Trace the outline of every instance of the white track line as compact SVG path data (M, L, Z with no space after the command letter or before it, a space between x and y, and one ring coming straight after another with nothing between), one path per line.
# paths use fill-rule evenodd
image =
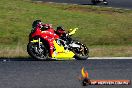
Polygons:
M132 57L90 57L87 59L132 59Z

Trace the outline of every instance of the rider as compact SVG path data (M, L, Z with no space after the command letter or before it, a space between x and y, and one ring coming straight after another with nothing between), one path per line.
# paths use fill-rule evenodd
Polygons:
M65 33L65 29L64 31L62 27L57 27L57 30L55 30L53 29L51 24L43 24L41 20L35 20L32 25L33 30L34 29L39 29L43 31L41 32L45 32L46 35L51 37L52 38L45 37L45 39L49 42L50 50L50 56L52 56L54 46L53 43L54 40L59 38Z
M56 28L58 29L54 30L52 27L52 24L43 24L41 20L35 20L32 25L33 30L34 29L38 28L42 30L43 31L47 30L47 31L57 34L59 37L66 33L65 30L60 26Z

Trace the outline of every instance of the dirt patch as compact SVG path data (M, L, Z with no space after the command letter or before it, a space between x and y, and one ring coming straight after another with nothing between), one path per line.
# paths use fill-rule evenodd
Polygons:
M104 47L94 48L90 49L90 56L94 56L101 57L105 56L109 57L113 56L114 57L120 56L125 57L131 57L132 55L132 46L123 46L119 47Z
M11 49L7 47L7 48L0 50L0 57L6 57L4 58L13 57L28 57L29 56L26 50L25 50L21 47L16 47L16 49Z
M113 14L117 13L115 14L120 13L124 13L124 11L119 9L112 9L100 7L88 6L86 8L86 6L72 5L74 6L70 6L64 9L65 10L73 11L86 12L86 13L89 12L93 12L99 14L103 14L101 13L106 14Z

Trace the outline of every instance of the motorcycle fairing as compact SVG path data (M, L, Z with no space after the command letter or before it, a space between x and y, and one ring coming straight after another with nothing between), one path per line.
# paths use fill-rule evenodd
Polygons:
M55 50L52 55L52 58L54 58L66 60L73 59L74 55L75 55L72 51L66 50L65 50L63 46L58 45L54 39L53 43L55 48Z
M75 34L75 33L78 28L73 28L75 29L69 29L72 31L68 34L71 35Z

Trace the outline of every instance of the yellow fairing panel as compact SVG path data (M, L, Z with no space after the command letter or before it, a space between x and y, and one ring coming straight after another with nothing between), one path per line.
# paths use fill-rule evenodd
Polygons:
M34 38L31 42L36 43L40 41L38 40L34 40ZM41 44L43 43L41 42L40 42Z
M33 43L38 42L38 40L34 40L34 39L30 42L35 42Z
M75 29L69 29L72 31L68 34L71 35L75 34L75 33L78 28L73 28Z
M56 50L53 52L52 57L53 58L61 59L66 60L72 59L75 54L71 51L67 50L65 50L63 46L59 46L56 42L57 41L53 41L54 45Z

